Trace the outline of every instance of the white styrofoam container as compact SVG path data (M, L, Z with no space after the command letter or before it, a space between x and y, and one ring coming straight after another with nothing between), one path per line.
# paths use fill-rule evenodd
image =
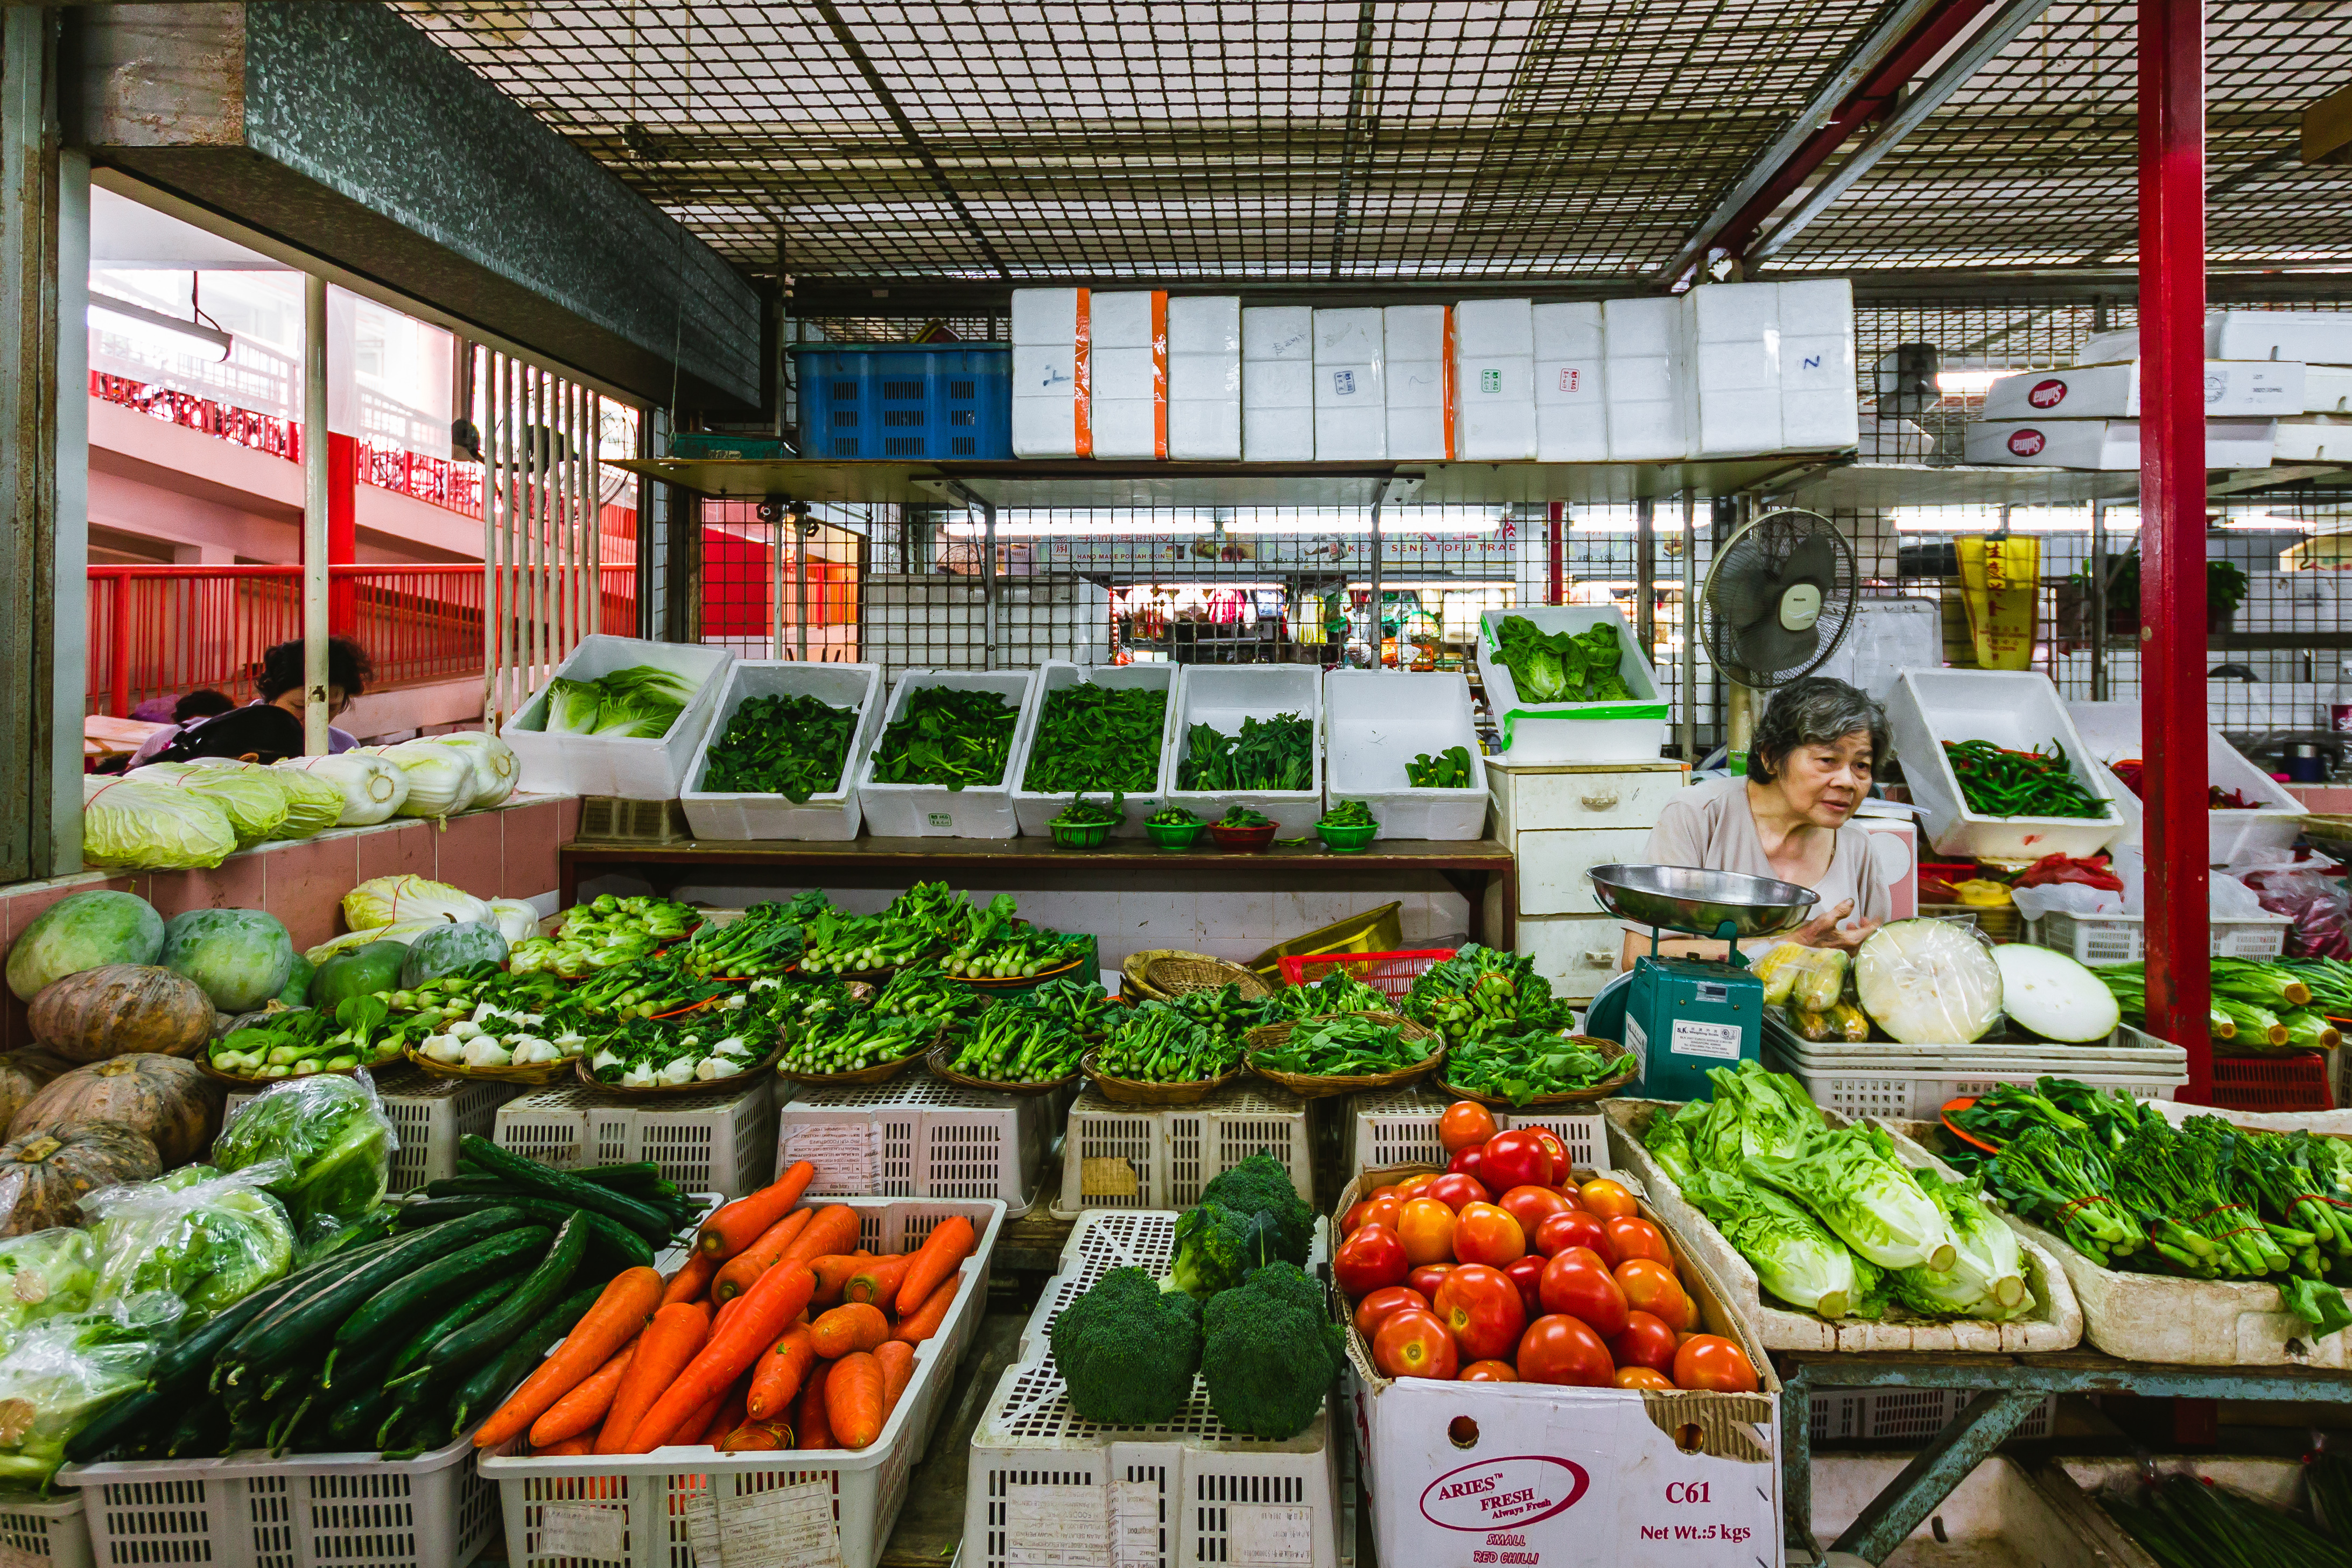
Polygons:
M708 1448L667 1447L643 1456L519 1457L510 1444L483 1454L479 1472L497 1486L510 1563L591 1561L555 1558L537 1548L546 1510L551 1505L583 1504L608 1508L616 1513L623 1554L593 1559L634 1568L683 1568L693 1563L683 1518L688 1498L709 1491L725 1500L807 1482L825 1483L833 1492L837 1550L845 1568L874 1568L906 1497L908 1475L927 1445L952 1387L955 1369L977 1329L987 1294L992 1251L1004 1223L1002 1205L990 1200L845 1199L862 1218L860 1244L877 1252L912 1250L937 1223L958 1214L971 1219L978 1235L976 1248L960 1267L957 1292L939 1333L916 1347L915 1372L876 1442L863 1450L822 1449L723 1454Z
M1904 671L1885 705L1893 740L1913 802L1924 810L1928 841L1938 853L2027 862L2053 852L2085 857L2107 847L2127 831L2128 824L2114 805L2104 774L2048 676L2037 673L1947 669ZM2072 772L2095 799L2110 801L2108 819L1988 818L1969 811L1941 743L1979 739L2021 751L2063 747Z
M1524 298L1465 300L1454 307L1455 454L1464 461L1529 460L1537 455L1538 442L1535 390L1535 340L1531 300Z
M1208 1181L1253 1155L1266 1152L1283 1164L1301 1198L1312 1199L1311 1155L1305 1103L1276 1086L1244 1078L1192 1105L1150 1106L1112 1103L1089 1084L1069 1110L1063 1146L1061 1184L1053 1212L1061 1218L1093 1210L1165 1210L1190 1207Z
M2087 1461L2060 1460L2042 1469L1997 1452L1969 1470L1886 1560L1895 1564L1990 1568L2153 1568L2154 1560L2136 1552L2126 1558L2114 1549L2119 1533L2065 1472ZM1811 1533L1823 1546L1836 1540L1903 1471L1912 1454L1898 1452L1813 1454ZM1939 1406L1960 1407L1949 1390L1908 1388L1843 1395L1849 1401L1906 1399L1927 1416ZM2048 1437L2050 1400L2041 1411L2028 1415L2011 1435L2018 1437Z
M2085 965L2138 963L2145 956L2145 916L2121 915L2079 915L2055 910L2026 926L2034 944L2068 954ZM2230 918L2208 917L2210 956L2256 959L2281 956L2286 934L2293 922L2287 915L2267 915Z
M747 1082L671 1099L634 1102L574 1082L528 1092L498 1107L495 1143L561 1169L612 1163L655 1161L663 1177L689 1191L716 1193L730 1201L768 1184L774 1173L776 1082L772 1074L759 1073Z
M1172 690L1179 666L1169 664L1142 664L1125 665L1082 665L1065 661L1047 661L1039 666L1034 716L1028 724L1028 734L1013 761L1014 788L1012 798L1021 835L1051 838L1050 821L1070 803L1068 794L1031 791L1023 787L1034 756L1035 740L1053 693L1087 683L1111 688L1150 688L1170 693L1171 699L1160 742L1158 772L1150 788L1126 793L1123 821L1111 832L1117 838L1143 838L1143 822L1160 809L1161 796L1171 785L1166 764L1167 727L1173 715ZM1095 791L1092 795L1107 799L1108 792Z
M553 674L582 682L644 664L680 674L697 683L696 692L663 738L648 739L545 733L548 687L543 685L500 727L499 736L516 751L519 790L638 800L677 799L716 705L722 675L735 657L727 648L699 643L668 643L598 633L585 636Z
M2140 466L2140 432L2137 421L2050 420L2028 422L1976 421L1964 427L1965 458L1969 465L2045 466L2108 471L2130 471ZM2274 449L2273 423L2263 420L2210 420L2206 424L2204 463L2209 469L2260 468L2272 464Z
M2074 419L2137 419L2141 413L2139 365L2136 360L2058 370L2027 371L1996 380L1987 388L1979 418L1995 421L2029 421ZM2303 367L2298 363L2263 361L2236 361L2208 360L2203 366L2204 408L2209 418L2274 419L2302 412L2305 391Z
M971 1090L916 1070L882 1083L835 1086L781 1083L775 1171L806 1159L815 1167L807 1195L940 1198L993 1197L1004 1203L1009 1218L1027 1214L1042 1183L1053 1096L1014 1096Z
M1013 289L1011 304L1012 377L1011 444L1016 457L1072 457L1090 455L1086 342L1088 335L1089 291L1082 288Z
M1451 1100L1432 1087L1412 1085L1349 1096L1342 1163L1343 1173L1351 1178L1361 1172L1411 1165L1444 1166L1448 1162L1438 1137L1438 1121ZM1554 1133L1567 1148L1573 1169L1581 1172L1601 1168L1607 1156L1602 1116L1599 1113L1566 1114L1555 1111L1532 1113L1496 1112L1497 1128L1540 1127Z
M1313 405L1316 439L1315 455L1318 460L1384 460L1388 455L1384 360L1385 329L1381 307L1355 308L1316 308L1313 313Z
M1244 459L1252 462L1311 460L1316 456L1314 418L1313 308L1305 306L1245 307L1242 313L1242 392Z
M69 1490L45 1497L34 1491L0 1490L0 1559L18 1568L39 1564L51 1568L94 1568L95 1560L80 1492Z
M1366 802L1387 839L1473 841L1482 835L1488 801L1466 676L1461 673L1335 670L1324 674L1327 809L1346 799ZM1472 783L1458 789L1417 789L1407 782L1406 765L1421 755L1436 756L1457 745L1466 749L1472 759Z
M1838 277L1779 282L1780 378L1779 394L1784 446L1790 450L1843 449L1858 445L1861 433L1851 280Z
M1601 462L1609 456L1602 306L1598 302L1542 302L1533 306L1532 321L1535 346L1534 387L1537 413L1537 457L1543 462Z
M1640 1179L1643 1193L1665 1221L1670 1234L1701 1259L1726 1290L1727 1301L1768 1350L2014 1354L2063 1351L2081 1342L2083 1319L2060 1263L2048 1250L2030 1242L2025 1246L2026 1282L2035 1303L2027 1316L2008 1322L1919 1319L1890 1305L1888 1318L1875 1322L1855 1318L1829 1320L1782 1303L1764 1292L1752 1265L1683 1193L1636 1134L1650 1114L1673 1109L1659 1101L1618 1099L1602 1102L1612 1162ZM1845 1124L1845 1116L1832 1110L1823 1118L1832 1127Z
M1017 836L1018 823L1012 799L1013 787L1034 725L1036 672L909 670L894 684L881 734L868 752L858 773L858 790L868 832L877 837L938 837L1007 840ZM941 785L877 783L872 777L891 723L895 723L912 690L934 686L995 693L1019 712L1006 763L1007 777L992 786L972 786L953 791Z
M1622 613L1612 606L1529 606L1484 612L1480 619L1476 653L1488 704L1505 740L1504 757L1513 762L1595 762L1615 760L1657 760L1664 741L1669 706L1660 694L1650 665ZM1580 634L1597 623L1615 627L1622 650L1620 670L1633 697L1626 702L1528 704L1520 697L1510 673L1497 656L1500 622L1512 616L1530 620L1540 632Z
M416 1191L428 1182L457 1176L458 1139L465 1134L489 1136L494 1130L498 1107L523 1092L519 1085L434 1077L404 1061L390 1064L372 1075L386 1113L394 1124L398 1145L390 1158L388 1192L395 1195ZM262 1092L232 1092L225 1103L223 1123L232 1122Z
M1778 285L1768 283L1713 283L1691 288L1678 298L1677 349L1683 370L1676 385L1691 455L1700 457L1775 451L1783 447L1780 400L1780 344Z
M1181 296L1167 299L1168 358L1168 456L1175 460L1239 460L1243 454L1242 411L1242 326L1239 296Z
M1683 307L1677 298L1664 296L1606 301L1602 308L1605 392L1609 459L1619 462L1679 460L1689 453L1691 437L1684 420L1682 383L1690 371L1682 358L1678 323Z
M2266 804L2251 810L2215 810L2208 812L2210 866L2227 866L2242 850L2290 848L2301 833L2305 805L2230 744L2218 726L2206 729L2206 782ZM2102 766L2144 758L2140 705L2135 702L2069 702L2066 706L2079 734ZM2143 811L2138 798L2108 771L2104 781L2130 828L2116 842L2139 843Z
M880 730L882 702L881 666L868 664L840 664L792 660L739 660L728 673L713 716L693 755L679 800L696 838L726 841L782 840L837 841L856 839L862 819L856 779ZM751 697L805 695L856 714L842 776L835 789L816 793L797 806L779 793L715 792L703 789L709 747L724 737L738 709Z
M1303 665L1181 665L1171 700L1171 716L1162 771L1166 803L1185 808L1213 822L1235 804L1254 809L1276 821L1277 838L1307 835L1321 812L1324 757L1320 669ZM1188 733L1195 724L1205 724L1227 737L1237 736L1246 716L1265 721L1283 714L1294 714L1311 726L1313 767L1309 789L1293 791L1189 791L1179 788Z

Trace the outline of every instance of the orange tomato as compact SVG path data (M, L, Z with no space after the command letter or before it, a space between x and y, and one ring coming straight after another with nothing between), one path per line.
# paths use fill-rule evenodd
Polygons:
M1408 1178L1397 1185L1397 1195L1401 1199L1409 1200L1434 1183L1438 1178L1437 1173L1424 1173Z
M1459 1262L1501 1268L1526 1255L1526 1237L1517 1219L1506 1210L1490 1203L1474 1202L1460 1208L1452 1239L1453 1253Z
M1458 1375L1457 1381L1508 1383L1519 1381L1517 1372L1509 1363L1489 1359L1474 1362L1463 1368Z
M1340 1223L1340 1230L1343 1237L1351 1233L1362 1221L1370 1206L1370 1199L1360 1201L1346 1211Z
M1583 1184L1580 1189L1581 1207L1600 1216L1604 1219L1638 1217L1639 1207L1632 1194L1619 1183L1606 1178L1596 1178Z
M1635 1259L1648 1259L1672 1268L1675 1260L1671 1248L1657 1227L1645 1219L1622 1217L1603 1220L1603 1231L1608 1245L1603 1249L1620 1265Z
M1391 1191L1383 1191L1365 1204L1359 1223L1378 1225L1392 1229L1396 1228L1404 1200Z
M1492 1113L1477 1102L1464 1101L1452 1103L1441 1115L1438 1131L1442 1147L1450 1156L1467 1147L1481 1145L1495 1135L1498 1130Z
M1675 1275L1666 1267L1648 1259L1633 1259L1620 1264L1613 1274L1632 1311L1649 1312L1672 1327L1677 1325L1688 1309L1688 1301Z
M1728 1392L1756 1392L1760 1385L1755 1367L1739 1346L1727 1338L1708 1334L1695 1334L1675 1352L1673 1378L1677 1388Z
M1432 1312L1409 1309L1393 1312L1382 1322L1373 1343L1375 1367L1391 1377L1414 1376L1453 1380L1458 1369L1458 1354L1454 1338L1444 1323Z
M1664 1390L1670 1391L1677 1386L1668 1376L1647 1365L1626 1365L1619 1367L1612 1376L1613 1386L1622 1389Z
M1440 1200L1417 1197L1404 1205L1399 1219L1398 1232L1403 1242L1409 1263L1416 1266L1453 1260L1457 1219L1454 1212Z
M1517 1218L1524 1231L1532 1236L1547 1219L1556 1215L1571 1211L1570 1202L1559 1194L1547 1186L1524 1185L1508 1189L1495 1201Z

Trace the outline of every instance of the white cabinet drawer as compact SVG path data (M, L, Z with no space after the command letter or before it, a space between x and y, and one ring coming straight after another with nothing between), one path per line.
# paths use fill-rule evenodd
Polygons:
M1489 777L1497 809L1497 834L1507 845L1514 845L1517 834L1549 830L1653 827L1664 805L1686 787L1687 770L1677 766L1620 770L1595 768L1590 770L1530 772L1490 768Z
M1556 997L1580 1003L1591 999L1615 973L1625 934L1621 922L1606 916L1591 917L1531 917L1519 919L1517 927L1517 949L1532 957L1534 970L1550 982Z
M1586 873L1595 865L1640 862L1651 831L1647 826L1610 829L1527 831L1517 840L1519 912L1522 915L1592 915L1600 911Z

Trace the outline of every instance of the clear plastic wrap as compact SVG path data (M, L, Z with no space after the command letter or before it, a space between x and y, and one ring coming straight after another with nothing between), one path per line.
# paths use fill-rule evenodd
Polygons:
M1973 1043L1996 1029L2002 1019L2002 983L1990 942L1974 926L1940 919L1922 918L1891 922L1863 941L1853 963L1855 991L1863 1010L1891 1040L1906 1044Z
M65 1444L112 1403L142 1388L160 1352L177 1336L184 1308L177 1298L163 1292L145 1292L84 1312L46 1318L27 1325L0 1355L0 1480L21 1486L44 1486L65 1461Z
M84 1311L89 1305L97 1281L97 1245L89 1231L53 1227L0 1241L0 1343L4 1343L26 1324L50 1316Z
M150 1182L103 1189L83 1199L82 1208L99 1249L98 1283L92 1299L103 1302L150 1291L165 1291L184 1300L191 1327L286 1274L294 1260L296 1236L286 1208L268 1189L293 1174L288 1162L273 1158L226 1174L207 1166L190 1166Z
M237 1171L272 1160L285 1161L289 1169L267 1187L283 1203L303 1243L311 1242L322 1219L339 1227L354 1221L382 1201L387 1190L390 1157L398 1145L395 1130L369 1074L362 1071L348 1074L323 1074L280 1082L247 1105L215 1141L213 1163L224 1172Z

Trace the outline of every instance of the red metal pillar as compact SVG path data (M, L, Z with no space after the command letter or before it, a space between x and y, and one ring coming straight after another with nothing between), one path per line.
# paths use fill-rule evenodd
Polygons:
M1549 503L1549 569L1547 603L1550 605L1562 604L1564 596L1564 545L1565 507L1562 502Z
M357 439L352 435L331 433L328 437L329 505L327 543L330 568L356 564L356 538ZM347 575L330 583L330 634L351 637L357 635L356 587Z
M2147 1016L2151 1031L2187 1049L2190 1082L2181 1098L2200 1103L2210 1101L2208 784L2202 739L2206 726L2205 465L2203 402L2204 188L2201 0L2138 0L2139 290L2142 394L2141 520L2143 736L2150 757L2163 759L2146 773Z

